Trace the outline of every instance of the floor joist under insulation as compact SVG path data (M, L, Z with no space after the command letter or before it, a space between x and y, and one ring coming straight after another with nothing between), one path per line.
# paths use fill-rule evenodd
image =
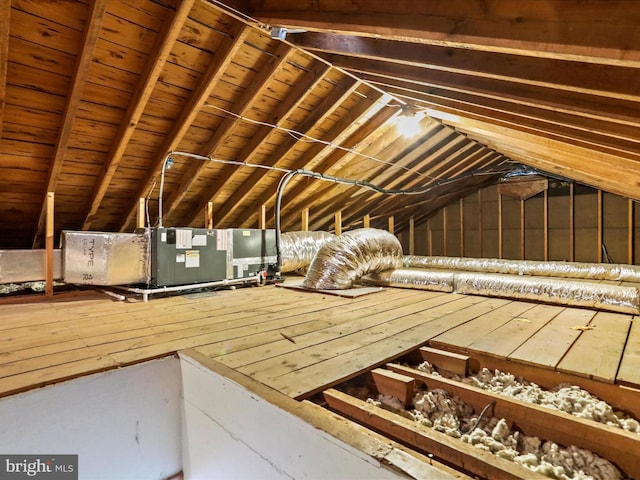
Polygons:
M353 299L269 286L153 299L149 302L133 301L120 302L95 291L56 295L52 300L0 305L0 395L6 395L85 374L131 364L191 348L289 396L301 399L428 343L443 348L473 353L487 365L518 365L521 370L534 365L561 381L567 373L581 380L586 389L618 383L635 388L624 389L624 395L635 396L640 385L640 330L633 316L490 298L388 288L378 293Z

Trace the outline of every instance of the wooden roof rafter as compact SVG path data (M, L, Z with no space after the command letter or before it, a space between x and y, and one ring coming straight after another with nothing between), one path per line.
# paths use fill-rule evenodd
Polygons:
M466 180L457 183L455 189L443 190L440 195L438 191L428 200L416 203L414 208L404 208L400 211L390 212L383 216L394 216L396 228L400 230L407 227L411 217L414 217L414 223L418 224L423 222L434 213L460 199L472 194L480 189L484 188L496 183L498 175L490 177L482 177L479 181ZM429 206L423 209L420 207L425 204ZM407 210L411 210L410 214Z
M378 129L395 114L394 109L388 106L388 98L381 94L376 101L367 105L362 99L357 108L362 110L362 114L354 114L359 119L351 124L351 128L346 129L344 125L337 124L331 129L344 132L333 141L339 143L341 148L326 149L321 143L306 151L290 168L294 170L301 169L309 169L318 173L328 173L329 170L347 157L355 155L351 150L365 141L374 131ZM295 176L290 183L291 187L283 195L281 205L284 209L292 198L302 196L310 184L303 181L295 182ZM268 205L274 203L277 193L277 189L271 188L260 195L256 201L256 205ZM256 214L247 210L236 218L236 223L243 226ZM319 150L329 150L326 155L320 157Z
M440 199L438 182L445 181L452 178L458 178L452 182L456 186L452 190L456 191L459 180L475 176L474 169L480 167L484 172L477 178L484 182L487 175L493 183L500 177L500 173L491 174L483 173L493 166L497 166L500 160L504 158L501 155L482 147L469 156L459 151L454 152L441 162L437 162L427 172L434 180L434 189L421 195L409 196L399 199L389 196L376 203L375 215L386 216L395 215L397 211L403 211L409 207L416 207L422 204L428 204L431 210L431 203ZM343 221L346 225L355 222L368 212L366 208L357 208L356 211L343 212ZM478 144L469 141L465 148L472 148ZM400 227L403 219L395 224ZM370 197L367 201L372 201L375 199ZM416 186L411 184L406 187Z
M399 97L427 108L448 109L459 115L468 116L498 125L509 125L517 129L530 131L545 136L553 136L568 143L587 145L605 152L609 150L630 158L637 157L640 152L640 143L635 135L637 127L623 123L594 118L580 117L577 124L575 115L544 107L519 105L499 99L484 98L481 102L476 95L437 88L424 88L408 82L393 82L381 81L376 75L364 74L363 78L382 88L389 90Z
M344 116L319 138L320 142L316 142L296 161L294 166L289 168L305 168L306 164L313 159L321 157L332 150L348 136L349 131L357 128L362 118L368 114L369 110L375 106L377 101L382 95L376 91L373 98L368 98L359 102L366 104L350 109L349 114ZM240 202L249 194L252 186L262 182L268 171L262 170L255 170L224 204L218 211L218 220L223 223L235 210ZM305 124L301 125L308 131L321 124L330 116L334 109L339 108L361 86L360 82L348 80L352 85L343 91L341 95L329 95L316 109L325 113L316 119L315 124L310 128ZM297 141L293 138L287 138L285 142L281 143L271 155L268 163L275 166L295 148ZM272 181L263 195L271 197L276 194L277 188L276 184Z
M194 119L208 99L217 82L221 79L227 66L232 62L235 53L240 49L251 32L251 29L240 22L235 22L229 34L222 40L221 44L211 60L207 69L202 75L196 88L192 93L170 132L166 135L166 139L158 150L152 164L148 170L148 175L121 221L119 231L125 231L131 224L138 206L138 199L146 196L153 185L156 177L161 171L166 155L176 148L191 125Z
M47 202L47 192L55 192L58 180L63 164L77 111L81 103L84 89L104 18L106 12L107 0L93 0L90 5L89 19L85 28L81 52L78 58L66 104L56 146L48 174L47 184L43 195L43 199L33 241L32 248L36 248L42 245L45 225Z
M233 110L238 116L226 116L222 122L216 129L207 144L202 150L204 155L211 158L218 158L218 149L223 146L226 138L241 121L241 117L246 116L254 104L264 92L264 88L269 85L278 74L286 65L290 57L295 52L292 48L284 43L280 43L270 58L269 62L258 72L257 77L252 80L251 87L234 103ZM164 203L165 216L169 218L196 180L200 177L206 165L206 162L193 162L182 176L179 186L175 189Z
M533 167L567 178L573 179L581 183L605 190L612 193L630 198L637 198L637 193L636 189L626 184L616 182L610 175L612 167L618 177L632 177L638 169L638 162L575 146L569 146L556 140L546 138L543 144L534 135L506 127L497 127L487 123L469 119L456 119L447 115L447 122L461 131L512 158ZM535 154L530 153L532 145L536 145ZM512 144L514 138L518 140L517 146Z
M355 58L386 61L392 64L403 65L470 76L551 88L556 90L594 95L635 101L640 95L640 90L637 84L624 80L635 72L635 68L615 66L606 66L574 61L528 57L447 47L438 45L395 41L387 39L364 37L357 37L326 32L307 32L290 35L290 41L298 47L311 51L325 58L338 55L348 58Z
M436 89L464 93L484 99L500 100L521 106L532 107L574 115L576 124L580 125L581 118L613 122L622 125L639 126L637 101L640 100L640 96L632 100L598 96L582 93L557 91L551 88L477 77L470 79L466 75L405 65L395 65L377 60L371 60L336 57L330 59L340 67L357 74L370 74L393 81L410 82L416 86L418 91Z
M339 172L337 176L365 181L386 188L394 188L389 184L399 177L397 169L402 169L409 175L424 179L424 177L419 176L418 171L426 158L448 146L450 142L456 140L455 134L452 129L444 127L436 122L428 121L420 137L413 139L410 146L404 150L388 149L378 156L387 159L385 164L380 164L364 172L359 167L365 159L354 160L346 168ZM358 204L372 192L370 190L357 186L329 185L333 190L341 192L332 194L330 190L322 194L326 200L315 205L313 209L313 215L318 223L312 223L315 228L320 228L316 225L324 222L324 218L332 217L334 212L334 203L328 199L337 200L337 204L341 205L343 209L357 198ZM394 164L396 168L389 168L388 163ZM397 136L402 135L396 131Z
M82 230L90 229L93 218L97 211L122 158L155 87L174 44L196 0L182 0L170 19L166 19L155 43L153 50L150 54L145 71L141 76L140 80L114 140L95 186L90 203L82 225Z
M352 162L344 169L337 173L339 177L368 182L384 188L389 187L384 172L388 171L391 178L397 178L400 169L405 171L407 175L414 174L416 169L424 158L429 152L443 148L452 138L451 131L432 121L421 137L416 139L405 149L399 150L393 147L384 149L377 157L386 162L364 171L359 167L365 159ZM342 211L354 202L359 202L371 191L360 186L353 186L338 184L330 184L327 190L323 192L323 201L313 204L311 217L315 220L311 222L312 229L319 229L324 227L334 215L338 204ZM397 168L388 168L391 163Z
M374 156L376 157L393 155L394 148L390 146L381 149L381 145L390 145L397 136L395 125L397 116L400 111L394 104L388 108L384 109L347 140L345 144L358 151L336 150L313 169L318 172L333 175L341 174L346 166L361 154ZM291 187L284 192L281 203L281 208L294 211L298 209L310 207L314 200L326 197L329 191L335 187L333 183L323 182L307 177L294 177L291 182ZM292 219L286 222L287 228L292 228L297 219Z
M287 96L270 115L270 119L266 123L270 125L261 125L249 141L243 146L235 160L239 162L247 162L274 131L273 125L277 126L296 110L304 100L306 94L311 91L324 80L331 67L323 63L317 63L305 73L293 88L294 92ZM214 201L220 190L238 171L238 166L228 165L218 174L216 179L201 197L190 219L189 224L195 221L206 206L209 201ZM304 132L316 124L317 119L325 116L321 108L317 108L298 125L298 129ZM274 159L269 166L273 166L280 159ZM338 86L335 91L340 92L342 87ZM330 96L333 101L336 97ZM352 88L350 84L347 88ZM219 219L215 219L217 224Z

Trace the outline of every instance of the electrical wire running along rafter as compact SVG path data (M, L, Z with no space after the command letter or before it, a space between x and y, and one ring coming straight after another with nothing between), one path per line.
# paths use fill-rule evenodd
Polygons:
M276 248L279 266L281 262L280 240L281 234L281 205L282 195L287 184L294 176L299 175L330 182L360 187L384 194L393 195L418 195L426 193L435 188L473 176L502 174L504 170L495 170L496 166L466 172L455 177L433 180L429 184L408 189L388 189L364 180L357 180L344 178L304 169L291 170L267 165L255 164L230 160L219 159L181 151L173 151L168 153L163 162L158 203L159 212L158 217L158 226L162 226L163 207L162 202L164 183L164 178L167 164L173 161L173 156L182 156L198 160L240 166L238 167L261 168L286 174L281 178L278 188L275 208L276 238Z
M425 174L413 171L411 168L388 161L380 159L370 155L359 152L355 149L342 146L333 142L319 139L295 130L286 128L278 125L249 118L230 111L212 104L206 104L202 107L212 108L220 111L227 115L255 125L266 126L276 130L282 131L288 134L298 141L310 143L320 143L345 152L394 168L400 169L418 176L419 177L431 179L436 178Z
M176 156L181 156L209 162L233 165L240 167L259 168L286 174L281 180L278 190L283 189L287 182L296 175L304 176L330 182L360 187L384 194L393 195L418 195L426 193L435 188L458 181L463 178L479 175L493 175L504 172L494 170L494 167L467 172L461 175L445 179L434 179L425 185L408 189L388 189L365 180L357 180L334 176L319 172L303 169L292 170L273 166L221 159L180 151L173 151L168 153L163 162L158 201L159 212L158 225L162 227L162 218L164 179L167 164Z

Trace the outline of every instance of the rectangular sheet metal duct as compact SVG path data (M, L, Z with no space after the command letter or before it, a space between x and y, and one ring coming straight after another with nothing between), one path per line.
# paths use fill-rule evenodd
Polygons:
M29 282L34 281L43 281L45 278L45 249L37 249L35 250L0 250L0 284ZM57 249L54 252L54 279L59 279L62 277L61 258L61 250Z

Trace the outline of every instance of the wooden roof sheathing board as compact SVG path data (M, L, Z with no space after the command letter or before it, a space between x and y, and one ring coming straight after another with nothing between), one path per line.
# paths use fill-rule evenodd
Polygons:
M365 213L373 219L394 215L397 231L407 227L410 217L425 218L438 208L493 182L521 164L637 200L639 177L638 99L640 86L633 79L640 64L638 23L640 3L619 1L455 2L416 4L407 0L334 2L251 0L138 0L52 1L6 0L0 3L0 248L42 247L46 192L55 191L55 229L132 231L139 197L148 199L149 224L157 222L160 175L167 153L175 150L237 163L232 165L176 155L162 187L165 226L203 226L203 210L212 201L215 227L256 227L263 204L269 212L267 226L274 226L271 216L282 171L302 168L394 189L434 187L419 195L384 195L356 187L308 178L294 178L283 199L283 228L298 229L301 208L309 208L312 229L332 229L334 212L342 211L343 228L361 227ZM423 116L419 133L407 138L397 128L398 118L416 112ZM255 169L248 164L274 167L281 170ZM284 28L280 36L270 34L272 27Z

